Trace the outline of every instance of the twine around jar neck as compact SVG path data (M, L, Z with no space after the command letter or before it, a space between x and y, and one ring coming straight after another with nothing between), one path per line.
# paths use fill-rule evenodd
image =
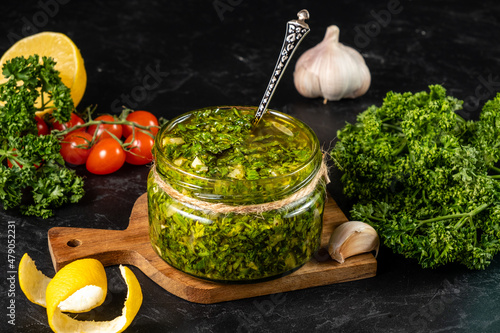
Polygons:
M152 168L152 171L155 183L165 192L171 197L181 202L187 203L202 209L211 211L217 213L228 214L226 213L244 214L255 213L257 214L281 208L306 196L313 192L320 181L324 181L327 185L330 181L328 174L328 168L324 159L321 163L320 168L313 179L309 183L309 184L291 195L283 199L266 203L249 205L241 205L235 206L222 203L213 203L186 196L170 186L170 184L164 181L157 171L155 163Z

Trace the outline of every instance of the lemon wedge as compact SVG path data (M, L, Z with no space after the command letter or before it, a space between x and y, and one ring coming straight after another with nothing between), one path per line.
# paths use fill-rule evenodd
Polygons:
M85 92L87 81L87 76L83 59L79 50L72 40L64 34L55 32L43 32L29 36L19 40L4 53L0 60L0 71L6 61L19 56L28 57L37 53L40 57L44 56L51 57L56 61L55 69L59 71L62 82L71 90L71 95L75 107L79 104ZM0 74L0 84L6 82L6 78ZM36 102L36 107L40 107L41 97Z
M63 312L79 313L88 311L102 304L106 298L107 284L106 274L103 265L96 259L81 259L73 262L64 267L51 279L46 276L37 269L35 263L26 253L19 263L19 282L22 290L30 301L46 307L49 324L53 331L62 333L85 332L122 332L130 325L141 307L143 297L140 285L136 277L130 269L120 265L120 272L125 281L128 288L127 297L121 315L110 321L82 321L75 319Z

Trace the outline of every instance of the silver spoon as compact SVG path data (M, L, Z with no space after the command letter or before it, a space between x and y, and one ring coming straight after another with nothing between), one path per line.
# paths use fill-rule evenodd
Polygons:
M252 123L255 128L267 110L267 108L277 86L288 64L296 49L304 37L309 33L310 29L305 20L309 19L309 12L304 9L297 13L298 19L287 22L286 32L281 51L276 64L274 70L263 97L256 112L255 117Z

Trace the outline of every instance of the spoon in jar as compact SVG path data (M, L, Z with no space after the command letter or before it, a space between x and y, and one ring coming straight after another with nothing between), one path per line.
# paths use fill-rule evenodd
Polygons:
M267 108L277 86L288 64L296 49L304 37L309 33L310 29L305 20L309 19L309 12L304 9L297 13L298 19L287 22L286 32L282 47L272 75L260 104L256 112L255 117L252 123L255 128L267 110Z

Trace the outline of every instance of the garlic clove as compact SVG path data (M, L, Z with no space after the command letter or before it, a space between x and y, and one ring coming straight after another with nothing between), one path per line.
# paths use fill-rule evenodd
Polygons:
M356 98L366 93L371 83L371 77L370 72L363 58L359 52L354 49L339 42L339 28L334 25L327 28L323 41L305 52L299 58L296 64L294 74L294 83L298 92L305 97L311 98L322 97L327 100L337 101L343 98Z
M344 263L346 259L352 256L363 253L374 251L376 252L375 257L379 254L378 253L380 243L378 235L375 229L366 223L357 221L350 221L341 224L334 230L329 240L328 251L332 258L340 263Z

